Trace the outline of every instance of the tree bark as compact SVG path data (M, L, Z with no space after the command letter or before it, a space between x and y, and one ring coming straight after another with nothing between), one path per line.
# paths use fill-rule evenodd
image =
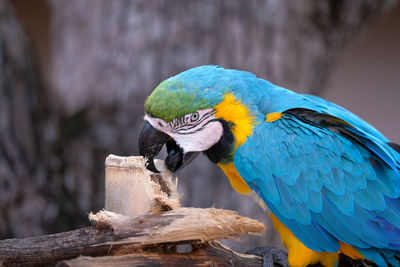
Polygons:
M199 245L192 251L188 253L169 253L143 252L117 256L95 257L88 257L82 256L72 260L60 262L56 267L93 266L147 266L245 266L263 266L263 261L261 257L237 253L217 242L212 242L205 244Z
M61 260L73 258L82 255L87 255L98 256L107 254L111 245L106 245L102 247L93 248L92 246L116 240L114 235L110 229L98 229L95 227L88 227L76 230L49 235L19 239L8 239L0 241L0 262L1 266L44 266L54 264Z

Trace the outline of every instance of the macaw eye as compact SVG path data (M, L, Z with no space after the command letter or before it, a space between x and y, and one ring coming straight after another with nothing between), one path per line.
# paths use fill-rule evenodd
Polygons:
M199 118L199 114L200 113L196 112L192 114L190 118L191 122L197 121Z

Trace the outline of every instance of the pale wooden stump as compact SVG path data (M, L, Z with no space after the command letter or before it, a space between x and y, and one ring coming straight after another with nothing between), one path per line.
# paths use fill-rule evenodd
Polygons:
M161 173L157 174L150 171L145 168L145 159L142 157L121 157L113 155L109 155L106 159L105 164L106 168L105 175L105 209L117 213L128 216L134 216L150 212L157 213L166 210L175 209L180 207L179 200L179 195L177 191L177 178L174 178L171 172L166 169L163 161L157 160L154 162Z

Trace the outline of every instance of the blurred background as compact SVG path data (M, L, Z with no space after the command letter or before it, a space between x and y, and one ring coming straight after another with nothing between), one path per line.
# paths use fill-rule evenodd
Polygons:
M0 0L0 238L25 237L69 230L88 225L87 213L104 207L104 159L110 153L127 156L138 154L137 141L143 122L143 106L145 97L163 80L191 67L208 64L250 71L263 78L298 92L317 94L346 107L375 126L394 142L400 142L399 106L400 92L400 5L395 0L228 0L113 0ZM240 243L228 242L232 248L242 251L258 246L271 245L281 247L280 240L273 230L268 217L251 199L235 193L221 171L203 156L179 173L179 187L185 206L227 208L263 221L269 226L264 237L250 238Z

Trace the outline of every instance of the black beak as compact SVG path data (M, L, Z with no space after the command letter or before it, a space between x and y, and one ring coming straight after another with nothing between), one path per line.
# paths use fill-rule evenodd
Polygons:
M139 153L147 159L146 164L146 168L151 171L157 173L159 172L155 166L154 162L154 158L161 150L164 144L166 144L168 155L165 161L166 166L170 171L174 172L183 167L189 164L199 153L197 152L193 152L183 153L182 149L181 149L171 137L153 127L150 123L146 121L142 129L139 139Z
M167 167L170 171L174 172L181 168L185 167L187 165L195 159L199 153L200 152L190 152L184 153L176 143L176 142L171 139L169 140L168 140L166 144L168 155L166 159L165 158L165 163Z
M159 153L163 146L170 137L166 134L154 128L150 123L146 121L142 129L139 139L139 154L147 159L146 164L146 168L151 171L157 173L159 172L156 168L154 164L154 157Z

